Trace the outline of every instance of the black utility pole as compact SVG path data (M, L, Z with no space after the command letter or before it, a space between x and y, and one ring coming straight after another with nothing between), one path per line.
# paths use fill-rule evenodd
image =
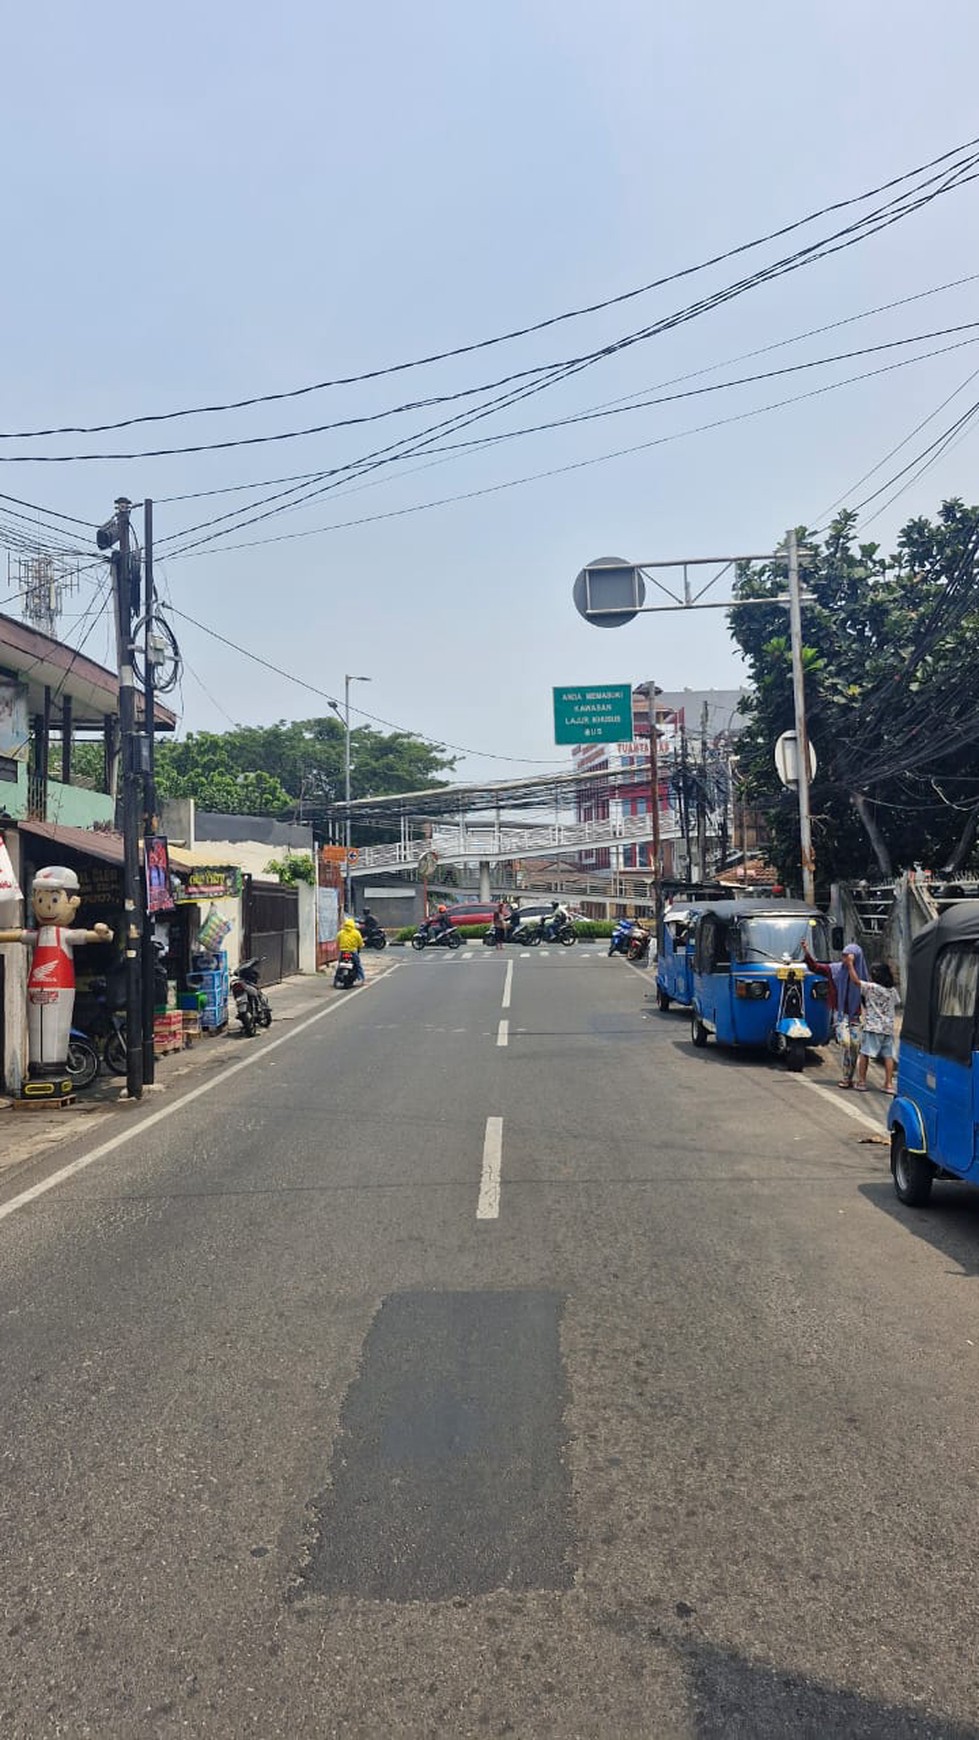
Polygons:
M144 623L143 659L144 663L144 728L146 747L143 810L144 864L148 862L148 842L157 832L155 773L155 649L153 642L154 583L153 572L153 501L147 498L144 503L143 601ZM155 1081L154 1028L155 1008L155 990L153 934L151 916L147 909L147 880L145 874L141 882L143 916L141 957L142 977L142 1070L144 1083L150 1087Z
M127 1048L127 1094L132 1099L141 1099L143 1086L142 1011L139 940L142 903L139 856L141 801L141 759L136 716L133 636L133 579L130 545L130 515L132 504L126 497L115 501L115 518L99 529L96 537L100 550L119 545L112 557L115 593L119 681L119 710L122 756L122 828L124 844L124 900Z

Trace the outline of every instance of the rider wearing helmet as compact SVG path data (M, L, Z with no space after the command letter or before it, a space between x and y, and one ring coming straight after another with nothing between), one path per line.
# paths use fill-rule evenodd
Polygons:
M434 923L434 928L436 935L440 935L453 928L449 918L447 908L445 904L439 904Z

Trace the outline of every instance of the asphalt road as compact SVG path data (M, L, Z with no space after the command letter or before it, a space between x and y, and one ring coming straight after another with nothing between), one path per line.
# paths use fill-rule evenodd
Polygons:
M323 993L323 1013L254 1045L245 1068L145 1112L126 1137L44 1191L65 1157L20 1176L0 1182L0 1735L431 1736L906 1737L979 1735L974 1537L978 1493L979 1197L938 1185L932 1211L915 1215L892 1200L883 1147L865 1144L882 1100L833 1097L831 1060L798 1079L765 1062L692 1050L684 1017L644 1001L652 979L581 946L568 951L410 955L361 993Z

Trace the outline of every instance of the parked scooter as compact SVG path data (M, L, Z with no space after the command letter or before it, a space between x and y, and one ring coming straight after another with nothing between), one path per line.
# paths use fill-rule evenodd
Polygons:
M607 956L611 957L617 954L627 955L628 946L637 922L635 919L624 918L617 921L611 937Z
M230 991L235 1003L236 1015L246 1036L253 1036L259 1026L270 1027L272 1018L272 1011L267 997L259 984L259 959L254 957L241 963L236 973L231 976Z
M436 929L434 920L427 920L422 923L411 940L412 949L421 950L429 946L443 946L451 950L459 949L462 940L457 930L450 925L444 928Z
M333 982L334 988L346 990L352 988L356 981L356 958L353 950L342 950L339 955L335 969Z

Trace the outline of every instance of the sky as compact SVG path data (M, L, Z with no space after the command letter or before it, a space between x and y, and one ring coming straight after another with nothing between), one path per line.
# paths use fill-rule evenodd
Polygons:
M664 4L662 0L494 0L494 6L239 2L79 8L59 1L6 19L0 137L5 167L1 433L110 422L276 393L380 370L508 333L670 276L907 172L979 133L974 120L979 11L972 0L889 0ZM457 776L482 780L544 771L567 760L553 743L552 686L654 679L665 689L737 686L744 674L720 610L644 615L620 630L595 629L573 610L576 571L602 555L636 561L770 551L790 524L822 527L835 503L855 504L907 464L974 402L979 330L463 449L457 443L568 417L663 386L662 396L979 320L976 280L744 361L745 354L979 273L979 181L949 193L875 236L609 356L465 430L442 431L411 457L354 473L342 469L490 398L471 389L607 347L853 219L863 206L604 310L456 358L232 412L149 422L105 433L0 440L0 492L95 527L120 495L154 499L158 581L186 662L176 701L183 732L321 715L352 673L353 724L369 716L460 749ZM900 525L954 494L976 502L979 438L971 427L916 482L913 470L864 509L865 533L890 549ZM113 660L100 570L87 569L65 609L61 632L98 659ZM235 520L187 536L186 529L235 510L248 520L298 475L315 474L318 497L234 531ZM924 359L754 416L744 414L911 355ZM140 450L248 440L216 451L134 457ZM394 407L463 392L471 397L382 417ZM341 420L346 426L282 441L264 438ZM91 534L64 521L68 541L87 552ZM276 675L224 643L228 640L282 669ZM121 455L41 464L37 456ZM880 466L925 417L932 421Z

